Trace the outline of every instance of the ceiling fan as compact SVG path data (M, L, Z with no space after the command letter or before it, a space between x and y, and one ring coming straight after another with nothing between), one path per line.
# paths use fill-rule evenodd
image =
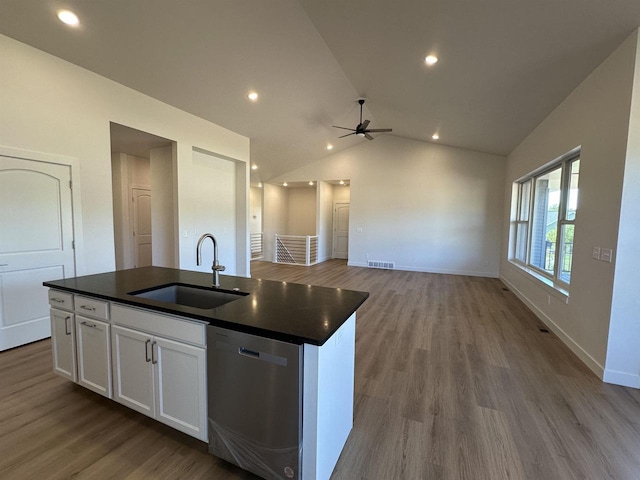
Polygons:
M348 136L353 135L364 137L369 140L373 140L375 138L369 134L371 133L386 132L390 132L393 130L389 128L381 129L369 129L367 128L370 122L368 119L363 121L362 117L363 105L366 101L363 99L359 99L358 102L360 105L360 122L355 129L337 126L332 127L347 130L349 130L353 133L351 133L338 137L341 138Z

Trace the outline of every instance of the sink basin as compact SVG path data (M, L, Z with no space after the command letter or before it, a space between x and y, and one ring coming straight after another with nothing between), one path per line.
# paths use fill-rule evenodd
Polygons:
M176 305L187 306L202 309L212 309L242 298L249 294L242 292L216 289L183 284L169 284L134 292L130 292L129 295L158 301Z

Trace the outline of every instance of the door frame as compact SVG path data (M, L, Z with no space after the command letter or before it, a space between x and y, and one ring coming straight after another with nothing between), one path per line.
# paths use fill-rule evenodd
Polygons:
M336 232L336 223L337 217L336 213L338 205L349 205L349 222L350 220L350 202L343 202L345 201L337 202L333 201L333 207L332 214L333 212L332 221L332 242L331 259L339 258L335 256ZM348 239L347 248L347 258L348 260L349 245L349 241ZM347 236L349 240L350 235L348 229Z
M79 163L77 158L66 156L22 149L0 145L0 155L21 160L33 161L68 166L70 171L72 185L71 192L72 228L72 238L74 243L73 256L73 275L77 276L84 273L84 265L79 265L79 259L83 258L83 251L84 247L82 231L82 226Z
M151 185L135 184L130 184L128 190L128 211L129 219L128 223L127 246L129 250L125 255L126 258L128 255L133 269L137 263L137 253L136 240L133 234L135 230L135 215L134 190L142 190L147 191L151 195L152 190ZM153 217L152 211L150 216Z

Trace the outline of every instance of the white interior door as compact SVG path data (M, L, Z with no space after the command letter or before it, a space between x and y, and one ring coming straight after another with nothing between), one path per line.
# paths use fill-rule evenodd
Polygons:
M349 213L350 203L336 203L334 207L333 224L333 258L346 259L348 258L349 227Z
M134 267L152 266L152 240L151 217L151 193L150 189L136 187L132 189L132 204L133 214L132 218L133 224L134 256Z
M41 282L75 276L71 188L71 174L69 166L0 156L0 350L4 350L51 336L47 291Z

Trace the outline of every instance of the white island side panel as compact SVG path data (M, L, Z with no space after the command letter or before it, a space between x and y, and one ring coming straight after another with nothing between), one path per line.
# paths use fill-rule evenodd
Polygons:
M306 344L304 348L303 422L303 441L302 480L329 480L353 425L355 342L356 312L320 347Z

